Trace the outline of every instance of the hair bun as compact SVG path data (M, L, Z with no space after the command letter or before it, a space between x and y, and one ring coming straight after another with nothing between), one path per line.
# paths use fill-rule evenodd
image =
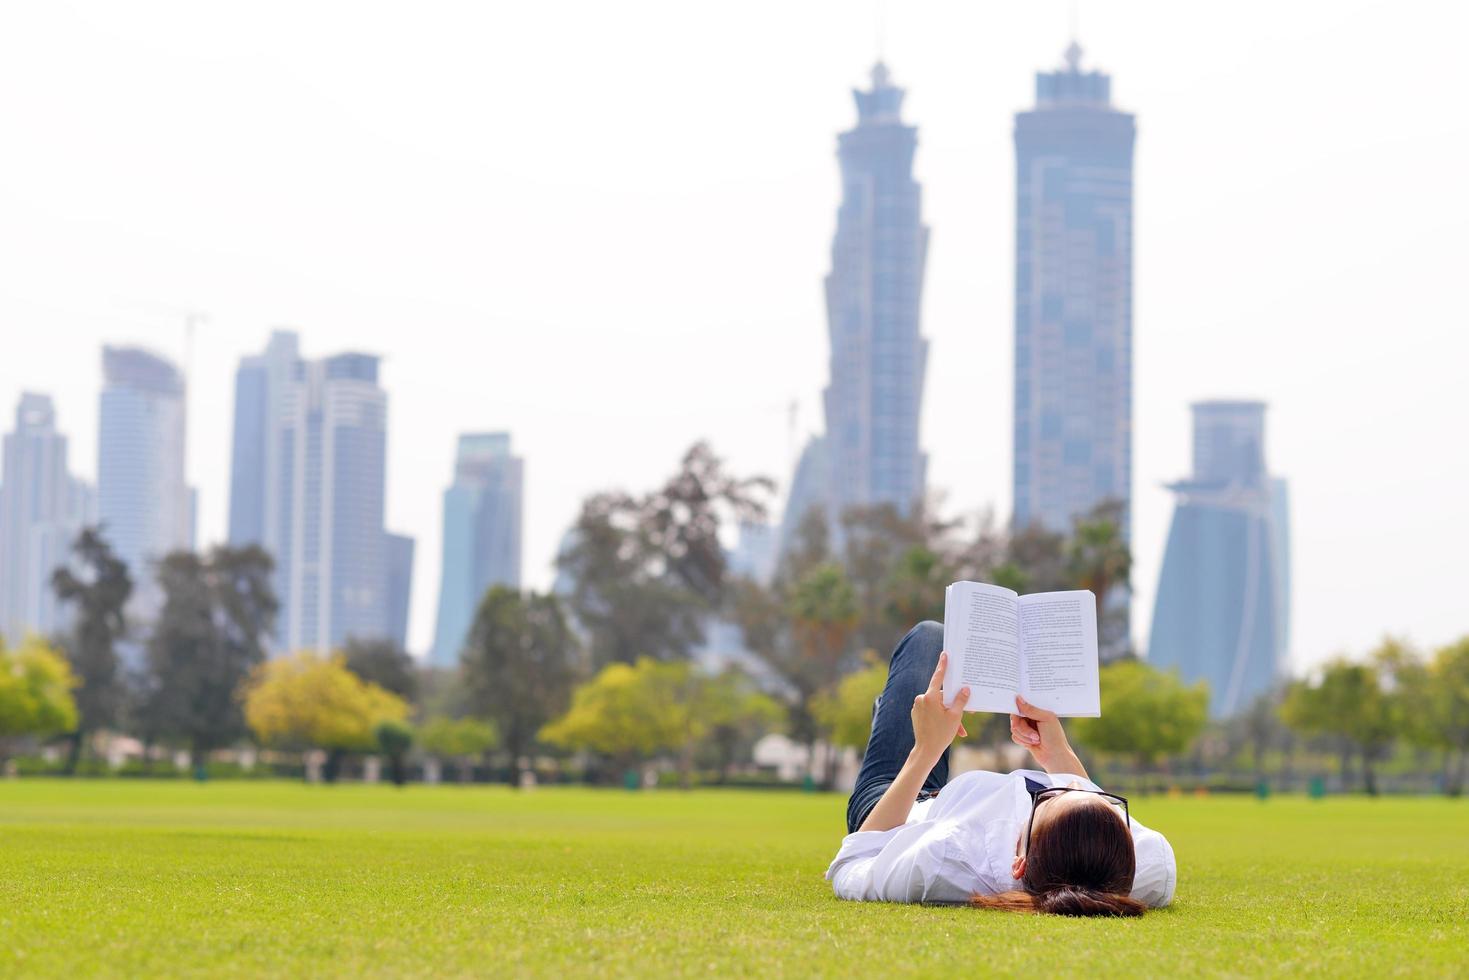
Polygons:
M1072 886L1062 886L1036 896L1036 904L1041 911L1052 914L1075 916L1120 916L1133 917L1142 915L1146 907L1143 903L1125 895Z

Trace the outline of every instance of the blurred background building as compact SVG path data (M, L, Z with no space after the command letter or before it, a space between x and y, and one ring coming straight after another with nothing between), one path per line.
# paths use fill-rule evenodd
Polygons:
M1193 476L1170 485L1177 498L1158 586L1148 653L1150 664L1177 669L1186 681L1206 680L1210 685L1211 713L1219 718L1235 714L1275 684L1283 672L1289 644L1290 561L1287 488L1284 480L1269 476L1265 452L1265 403L1250 401L1207 401L1193 404Z
M134 586L127 610L131 619L151 621L161 607L162 595L154 577L153 564L173 550L194 548L196 502L185 476L186 401L184 376L172 362L141 348L108 346L103 349L104 385L99 399L97 513L104 535L118 557L127 564Z
M275 587L280 602L276 649L336 650L349 638L405 640L414 542L385 530L387 394L378 382L378 357L348 352L316 361L301 358L296 334L277 330L261 355L244 358L237 369L230 511L230 544L260 544L275 559Z
M904 513L925 495L927 459L919 444L919 425L927 357L927 342L921 334L921 303L929 230L922 222L921 189L912 174L917 130L901 121L904 90L892 84L887 67L880 62L872 68L870 91L854 90L859 123L837 139L843 190L825 288L830 346L829 381L824 396L826 434L807 445L787 505L788 524L815 503L825 503L833 519L850 506L891 503ZM811 477L826 477L820 495Z
M95 498L89 486L69 474L67 437L58 430L55 408L49 395L23 392L16 409L13 430L4 436L0 467L0 638L12 645L20 643L29 632L49 637L63 627L61 612L50 584L54 568L67 564L70 546L83 525L95 519Z
M460 435L453 482L443 493L443 552L437 624L431 662L445 667L457 665L460 650L480 600L491 586L521 587L524 460L512 454L510 433L496 432Z
M1129 542L1132 462L1132 266L1134 117L1111 106L1109 75L1080 69L1082 50L1074 43L1067 49L1062 69L1036 74L1036 107L1015 115L1016 189L1015 380L1013 486L1015 527L1038 523L1058 532L1070 531L1072 519L1106 500L1121 501L1123 539Z

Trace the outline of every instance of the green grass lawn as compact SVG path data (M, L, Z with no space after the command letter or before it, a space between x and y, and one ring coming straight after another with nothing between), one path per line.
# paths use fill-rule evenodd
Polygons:
M1135 815L1171 837L1180 867L1176 904L1137 921L1071 920L959 909L848 903L835 900L821 875L841 839L843 800L825 794L544 789L523 794L496 788L345 786L326 788L291 784L20 780L0 783L0 975L176 974L433 975L757 973L788 976L1061 972L1156 976L1181 973L1469 974L1469 802L1434 799L1138 799Z

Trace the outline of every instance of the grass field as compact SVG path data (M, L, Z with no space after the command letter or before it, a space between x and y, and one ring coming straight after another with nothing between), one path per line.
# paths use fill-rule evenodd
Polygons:
M0 783L0 975L296 975L741 974L790 975L1033 973L1132 975L1276 973L1469 975L1469 802L1434 799L1145 799L1134 801L1138 817L1171 837L1181 869L1176 904L1137 921L1081 921L959 909L847 903L835 900L821 876L840 839L843 801L833 796L708 790L644 792L546 789L520 794L497 788L346 786L327 788L289 784L25 780Z

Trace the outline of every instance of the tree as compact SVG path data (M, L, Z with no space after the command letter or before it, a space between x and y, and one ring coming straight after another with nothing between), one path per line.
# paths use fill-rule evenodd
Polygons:
M0 771L7 761L11 739L24 736L47 737L76 729L78 715L72 692L78 683L65 659L42 640L31 636L15 652L8 652L0 638Z
M870 734L875 701L884 689L888 674L887 665L870 652L864 667L845 676L831 688L825 691L814 700L812 713L833 744L863 750Z
M698 696L698 712L707 725L705 743L709 748L721 782L726 781L737 758L748 752L758 738L780 725L786 714L778 702L758 689L751 678L743 671L732 667L705 680Z
M726 601L727 566L719 529L728 522L762 517L771 481L761 478L737 479L726 472L722 462L705 443L698 443L685 454L675 475L661 489L640 497L616 491L597 495L585 501L572 534L572 544L558 557L558 566L574 583L568 602L577 622L588 634L592 664L629 663L644 655L662 659L684 659L703 638L703 623L709 614L720 610Z
M414 736L413 729L406 723L400 720L386 719L377 723L374 729L374 735L377 747L388 760L391 780L397 786L403 786L406 781L405 757L413 743Z
M1096 750L1131 755L1142 771L1151 768L1158 758L1183 753L1203 730L1207 721L1208 691L1205 681L1187 687L1174 672L1162 672L1140 661L1123 659L1101 668L1102 713L1100 717L1074 719L1071 723L1072 732L1078 743Z
M244 713L249 726L261 743L291 749L319 748L329 753L323 777L329 782L335 781L342 756L351 751L370 751L377 746L375 731L381 721L405 721L409 707L402 699L376 685L364 681L347 669L340 655L325 659L310 652L304 652L271 660L257 668L245 690Z
M1445 792L1454 797L1463 793L1469 773L1469 635L1436 651L1426 671L1426 683L1413 703L1423 707L1424 730L1429 743L1442 749L1445 754ZM1457 766L1451 765L1450 757L1457 752Z
M687 662L663 662L641 657L634 664L612 663L603 668L593 679L576 689L569 711L544 727L539 736L547 743L571 750L588 750L611 758L619 772L659 753L693 742L699 723L692 713L688 691L692 669Z
M807 746L810 772L815 769L815 745L822 728L812 711L814 699L852 665L851 655L861 615L857 593L842 566L832 561L816 561L823 539L818 526L825 520L814 508L802 522L806 548L786 557L769 588L750 581L741 582L735 592L733 610L747 647L783 682L779 693L788 706L792 737Z
M487 592L478 609L461 654L464 705L472 715L493 721L511 757L511 782L517 784L521 758L530 752L543 725L566 710L573 687L583 672L580 648L555 595L522 594L497 585Z
M1297 682L1289 687L1282 709L1282 717L1290 727L1304 734L1338 737L1343 747L1342 766L1344 774L1353 749L1359 754L1363 763L1364 788L1369 795L1377 795L1374 763L1391 744L1399 731L1401 714L1399 701L1383 684L1383 675L1375 662L1358 663L1339 658L1326 664L1315 682Z
M1469 773L1469 635L1440 649L1426 664L1403 645L1390 641L1377 651L1373 660L1401 705L1401 732L1416 745L1443 752L1443 784L1446 795L1459 796Z
M377 685L410 702L416 699L418 691L418 668L413 656L393 641L385 638L364 638L349 637L343 649L347 668L364 680Z
M265 657L264 642L272 630L278 605L269 583L273 563L268 554L256 545L238 549L220 546L204 556L188 552L173 552L160 563L156 572L165 600L146 647L146 685L140 704L149 734L187 744L193 765L202 766L207 753L247 734L237 691Z
M461 783L471 782L474 762L499 745L499 736L493 724L487 721L468 717L459 719L437 716L425 723L420 730L420 743L425 751L443 760L455 762L459 768Z
M133 586L126 564L115 555L99 527L84 528L71 547L81 568L80 575L67 567L56 568L52 576L52 588L61 604L74 603L73 626L65 644L65 654L78 680L75 697L78 718L66 764L66 773L72 774L89 735L115 722L122 693L115 645L125 636L126 624L124 610Z
M1101 503L1086 515L1075 520L1072 534L1065 551L1074 588L1091 590L1095 596L1097 621L1102 650L1124 650L1128 641L1125 632L1126 622L1121 610L1109 610L1108 601L1113 589L1128 587L1132 560L1122 529L1123 503L1114 500Z
M953 580L959 546L955 536L959 522L936 519L919 503L903 514L889 502L872 506L848 508L841 516L843 548L842 566L856 599L859 614L854 636L859 649L887 649L915 623L928 618L941 618L943 587ZM934 615L935 594L926 588L937 583L938 615Z

